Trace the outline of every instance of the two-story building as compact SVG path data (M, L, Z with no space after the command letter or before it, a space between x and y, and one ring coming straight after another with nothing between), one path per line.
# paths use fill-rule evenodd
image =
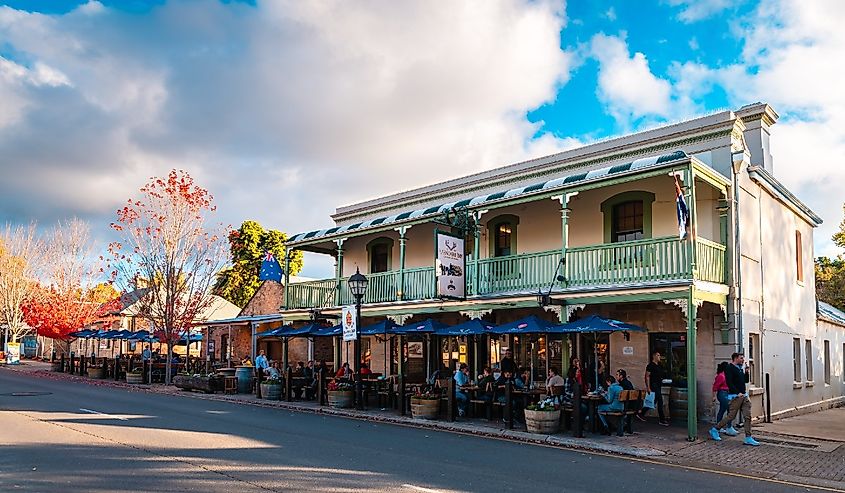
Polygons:
M340 208L333 214L334 226L292 236L288 248L331 255L336 265L334 278L286 285L282 314L286 322L308 319L315 308L330 316L353 302L346 281L358 269L370 279L362 310L364 324L389 318L401 324L431 318L453 325L475 316L499 325L533 314L555 321L568 321L594 313L642 326L647 332L579 337L490 336L485 340L419 337L428 360L444 365L455 360L471 361L477 367L497 364L505 347L513 350L518 364L533 368L540 379L548 366L566 366L570 355L578 355L601 373L624 367L639 386L651 352L661 351L672 383L676 415L688 412L689 435L694 436L696 419L712 416L710 390L716 365L738 350L748 358L755 416L763 414L763 378L770 375L770 406L774 413L842 401L845 316L829 307L820 330L814 289L813 230L822 220L774 178L769 131L779 117L770 106L760 103L666 126ZM435 286L434 231L451 230L465 236L466 296L462 299L437 298ZM374 368L396 371L397 342L371 338L363 343L365 357ZM689 232L683 240L679 226L676 183L689 209ZM809 166L813 163L782 163L786 166ZM541 307L538 293L549 293ZM416 371L432 371L433 363ZM814 377L824 371L825 383Z

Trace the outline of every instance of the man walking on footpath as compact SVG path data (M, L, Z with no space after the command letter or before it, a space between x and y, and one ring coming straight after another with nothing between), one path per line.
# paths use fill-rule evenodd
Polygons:
M716 426L710 429L709 434L714 441L721 441L719 431L734 420L737 414L741 412L744 422L745 439L744 444L758 447L759 443L751 436L751 402L746 393L746 385L744 372L740 369L744 364L744 356L739 353L733 353L731 357L731 364L726 369L725 374L726 382L729 388L729 393L727 397L729 401L729 411ZM732 426L724 429L725 434L735 437L738 433Z
M658 423L663 426L671 425L664 415L664 410L662 394L662 383L664 376L663 370L660 365L661 355L659 351L653 351L651 361L647 366L644 376L644 380L647 392L653 392L655 396L654 398L655 406L657 410L659 419ZM646 421L645 414L649 409L643 408L636 416L642 421Z

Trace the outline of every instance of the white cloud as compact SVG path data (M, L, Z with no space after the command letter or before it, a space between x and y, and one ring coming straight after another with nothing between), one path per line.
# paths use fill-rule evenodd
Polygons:
M560 50L560 33L566 22L563 2L514 0L507 2L474 1L458 5L426 2L369 4L353 2L270 2L253 7L240 4L169 2L145 15L125 14L93 1L64 16L49 16L0 7L0 44L10 46L26 63L0 58L0 170L5 178L0 184L0 216L26 221L78 214L106 226L112 211L148 177L178 166L189 171L216 194L224 222L237 223L249 217L292 233L327 225L334 206L512 162L569 146L573 142L548 135L536 136L539 126L526 121L526 112L554 99L572 67L573 55Z
M722 12L736 5L737 0L666 0L666 3L674 7L682 7L677 18L686 23L691 23L706 19Z
M614 118L625 126L629 126L633 120L645 117L666 117L670 115L671 105L671 86L669 82L655 76L650 70L646 56L639 52L630 55L627 43L621 37L598 34L591 39L591 54L599 61L598 88L598 97L607 107L608 111Z
M814 234L818 254L831 254L837 250L829 239L842 220L842 196L840 183L845 182L845 168L841 164L841 156L845 155L845 94L841 89L841 74L845 74L845 35L840 24L845 15L845 3L835 0L808 2L793 0L763 1L737 32L743 33L744 48L740 62L728 67L712 68L690 63L676 67L686 87L676 86L679 91L693 95L717 83L726 91L734 107L756 101L767 101L780 113L781 119L772 129L772 150L775 176L782 181L826 221Z
M614 7L612 5L605 13L604 15L609 21L613 22L617 20L617 14Z

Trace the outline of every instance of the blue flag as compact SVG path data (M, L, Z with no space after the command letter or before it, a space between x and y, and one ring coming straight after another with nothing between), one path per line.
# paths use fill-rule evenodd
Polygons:
M259 274L259 280L263 281L266 280L272 280L280 283L282 279L282 269L279 263L269 251L266 255L262 262Z
M690 230L690 216L688 207L686 203L680 186L678 182L677 176L675 176L676 194L676 210L678 222L678 227L680 240L684 240L688 238Z

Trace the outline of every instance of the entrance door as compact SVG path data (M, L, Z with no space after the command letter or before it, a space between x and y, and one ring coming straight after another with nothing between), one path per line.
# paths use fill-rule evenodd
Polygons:
M672 378L672 387L687 387L687 370L686 333L682 332L675 332L671 333L653 333L649 334L649 355L653 354L655 351L659 351L663 357L661 364L667 378Z
M221 337L220 354L221 360L228 361L228 335L222 335Z

